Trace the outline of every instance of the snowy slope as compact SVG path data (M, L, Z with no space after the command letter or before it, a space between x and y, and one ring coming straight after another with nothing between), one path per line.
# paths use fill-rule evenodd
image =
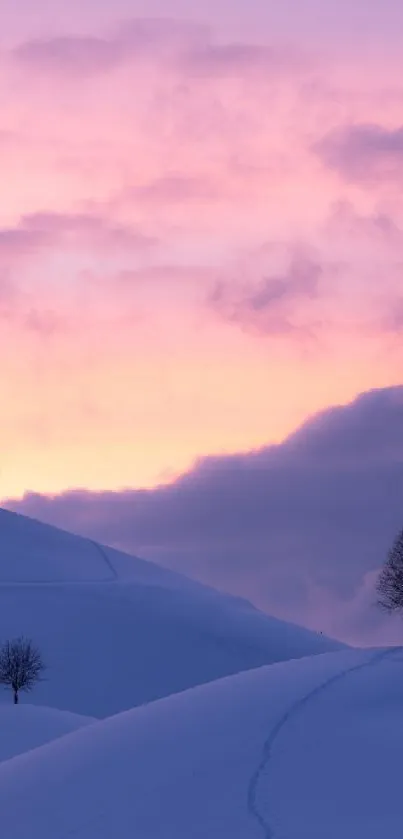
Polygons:
M245 602L224 595L153 564L121 553L16 514L0 510L0 639L23 634L30 636L41 649L48 668L45 679L29 697L29 702L98 717L106 716L223 676L272 662L340 648L339 644L303 629L265 616Z
M110 839L116 835L121 839L269 839L375 839L400 836L403 817L400 768L403 745L402 709L403 705L403 655L401 649L378 651L346 651L283 663L239 674L104 720L0 766L0 809L4 834L9 839Z
M94 722L92 718L61 711L55 709L20 705L16 706L8 704L0 706L0 762L28 751Z

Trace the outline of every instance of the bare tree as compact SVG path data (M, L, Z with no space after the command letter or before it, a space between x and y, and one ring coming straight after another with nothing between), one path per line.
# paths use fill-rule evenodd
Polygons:
M396 539L389 553L383 568L380 573L377 584L378 600L379 605L384 609L389 612L403 611L403 530Z
M40 652L34 645L31 640L23 637L19 637L5 642L0 649L0 683L11 688L13 692L14 704L18 704L19 698L19 691L30 691L41 677L41 673L45 668Z

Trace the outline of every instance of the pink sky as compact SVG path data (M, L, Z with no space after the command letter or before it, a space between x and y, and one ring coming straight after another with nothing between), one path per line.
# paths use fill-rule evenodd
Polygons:
M282 439L309 414L331 404L347 402L361 391L403 382L403 194L402 64L397 37L403 24L402 3L295 0L281 3L219 0L190 16L189 1L67 0L5 0L2 7L0 149L0 380L2 384L2 432L1 495L17 497L27 490L51 493L74 487L97 489L150 486L186 470L200 455L247 450Z

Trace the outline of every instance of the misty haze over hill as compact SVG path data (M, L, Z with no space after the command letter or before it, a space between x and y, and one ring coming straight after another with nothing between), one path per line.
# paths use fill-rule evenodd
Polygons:
M11 508L151 559L225 590L251 599L256 605L276 615L354 643L388 643L401 639L403 630L399 622L387 619L375 608L374 580L398 529L403 525L403 386L365 392L348 405L330 408L307 422L281 444L250 453L203 459L189 472L167 485L151 490L93 493L82 490L67 492L52 498L28 493L23 500L7 502Z

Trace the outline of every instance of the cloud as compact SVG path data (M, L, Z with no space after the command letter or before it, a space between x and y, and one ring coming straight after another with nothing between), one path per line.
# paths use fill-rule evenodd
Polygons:
M24 318L24 325L26 329L41 336L46 338L58 335L68 327L67 318L56 312L50 309L39 310L38 308L32 307L27 312Z
M326 135L316 144L315 149L325 164L348 180L365 184L375 181L393 181L402 177L403 171L403 127L387 128L375 123L350 125L332 131Z
M158 242L156 238L144 234L139 230L94 214L81 213L38 212L22 216L14 227L0 228L0 319L11 327L19 324L25 333L48 338L64 333L75 323L77 327L85 313L92 319L97 308L102 308L102 300L106 295L108 311L113 312L112 288L118 281L120 272L113 272L109 277L107 267L102 277L85 267L85 259L112 258L112 264L121 257L125 260L154 252ZM70 283L58 283L53 270L47 271L48 260L56 260L56 272L60 272L57 262L59 249L62 249L67 267L72 253L72 262ZM82 267L77 269L77 258L80 251L84 251ZM77 311L75 289L82 308ZM127 300L126 313L131 310ZM135 268L138 260L134 258Z
M38 233L43 232L53 240L64 239L71 237L80 239L89 243L110 248L133 250L140 250L154 246L158 243L155 237L144 234L139 230L101 216L84 213L38 213L22 218L22 225L26 230Z
M38 229L32 229L23 221L20 225L14 228L6 228L0 229L0 258L5 259L21 256L32 253L32 251L36 250L49 241L45 231Z
M312 418L281 444L245 454L204 458L192 470L170 483L151 490L94 493L78 490L51 497L29 494L19 502L8 502L10 508L156 560L199 579L252 599L256 604L276 614L333 633L346 640L365 643L390 640L397 626L386 622L373 606L375 599L373 583L395 533L403 524L403 386L367 392L346 406L332 408Z
M287 75L291 72L305 72L311 68L312 64L302 52L297 50L246 43L235 43L219 44L209 43L191 51L187 57L185 64L186 69L193 75L203 77L217 77L266 73L278 75L283 73Z
M45 40L38 40L25 43L14 50L14 57L22 66L32 67L41 72L64 72L78 77L92 75L107 71L117 65L124 59L118 42L94 37L70 37L66 36Z
M14 60L23 67L30 68L42 73L56 72L75 78L90 77L105 73L127 62L151 53L188 48L193 43L204 42L208 35L208 28L203 26L184 21L165 19L154 19L140 18L128 21L108 37L71 35L28 41L19 45L13 52Z
M344 235L349 238L350 243L359 240L363 240L366 246L380 243L385 244L387 248L396 247L402 251L403 245L403 231L391 214L377 208L372 214L359 214L352 203L344 200L335 202L332 206L326 225L327 231L331 237Z
M26 41L15 48L11 55L18 66L44 74L54 73L73 78L89 78L107 73L123 65L150 58L159 61L168 61L172 67L189 77L214 78L263 74L284 74L304 72L312 70L312 60L300 49L275 45L269 46L246 42L217 42L209 26L178 19L138 18L127 21L115 31L104 37L85 35L70 35Z
M264 334L279 334L308 331L306 325L298 322L298 304L315 300L319 293L319 285L323 270L320 264L304 254L296 253L289 256L289 265L284 271L266 276L258 281L217 281L209 296L209 304L226 319L245 328Z
M14 227L0 229L0 258L13 257L17 258L59 243L68 244L69 240L110 248L137 250L150 247L156 245L156 239L146 235L136 229L109 220L97 215L78 213L39 212L22 216L18 224Z
M386 332L394 333L400 336L403 331L403 296L400 295L390 303L389 310L383 321L383 325Z
M118 200L140 200L142 203L160 205L166 204L207 202L222 200L223 196L218 184L212 183L208 177L197 176L186 176L179 173L169 173L145 184L125 191Z

